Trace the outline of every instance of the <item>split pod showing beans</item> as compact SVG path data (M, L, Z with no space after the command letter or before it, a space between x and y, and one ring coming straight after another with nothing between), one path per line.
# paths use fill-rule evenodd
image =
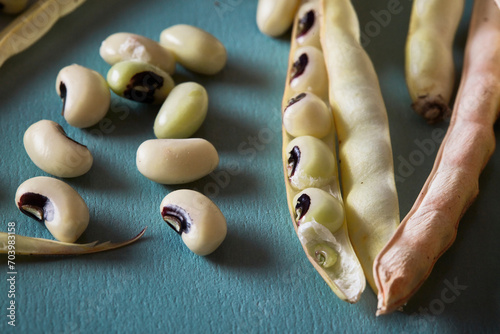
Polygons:
M154 132L157 138L187 138L194 134L205 120L208 108L208 96L204 87L194 82L188 82L177 85L173 89L163 104L155 120L154 127Z
M83 128L89 127L98 123L106 114L109 108L111 96L107 82L98 72L76 64L65 67L59 72L56 81L56 91L63 101L63 107L62 114L68 123L74 127Z
M206 196L196 191L183 189L171 192L162 201L160 207L160 212L163 220L179 234L180 234L185 245L194 253L202 256L210 254L218 248L225 238L227 233L227 225L225 217L217 206Z
M27 180L20 185L16 191L15 200L17 206L23 213L36 220L44 223L50 233L59 241L71 243L76 241L88 226L89 220L89 211L87 205L79 194L70 186L64 182L54 178L48 177L36 177Z
M227 59L227 52L223 44L215 37L211 34L199 28L192 26L183 24L179 24L168 28L162 31L160 37L160 44L173 53L177 62L187 69L201 74L212 75L217 73L222 70L226 63Z
M26 131L23 139L25 150L35 165L44 171L55 176L62 177L76 177L84 174L89 171L93 163L93 158L87 147L79 143L68 137L62 127L58 124L49 120L41 120L31 125Z
M174 87L174 82L168 73L153 65L141 61L133 60L127 60L114 64L107 73L107 80L110 88L118 95L137 102L155 104L159 104L163 102Z
M219 156L214 146L209 142L204 139L198 138L189 138L185 139L154 139L143 142L138 148L136 158L136 162L139 172L152 181L163 184L179 184L191 182L201 178L212 172L217 166L219 162Z
M122 32L113 34L106 38L102 43L100 49L100 55L108 64L113 65L122 61L135 59L147 63L151 64L160 68L164 71L171 75L175 72L175 59L172 53L167 49L163 47L156 41L140 35Z

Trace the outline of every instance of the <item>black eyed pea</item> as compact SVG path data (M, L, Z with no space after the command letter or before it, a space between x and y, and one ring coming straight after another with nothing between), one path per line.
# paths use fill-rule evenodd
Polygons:
M187 69L201 74L212 75L222 70L226 63L227 59L227 52L223 44L215 37L209 33L199 28L193 26L182 24L178 24L170 27L162 31L160 37L160 44L173 53L177 62Z
M143 142L139 147L137 151L136 160L137 167L140 173L152 181L163 184L181 184L191 182L201 178L212 172L217 166L219 162L218 154L214 146L209 142L204 139L198 138L188 138L186 139L154 139Z
M312 93L300 93L291 99L284 111L283 116L283 124L287 132L294 137L309 135L319 138L326 136L331 130L333 123L333 118L332 113L326 103L314 94Z
M208 106L208 96L204 87L199 84L192 82L187 82L178 85L173 89L163 104L155 120L154 127L154 132L157 138L185 138L189 137L196 132L206 118Z
M87 147L79 143L68 137L62 127L58 124L49 120L41 120L31 125L25 132L23 140L25 149L28 155L35 165L44 171L55 176L68 178L80 176L88 172L93 163L93 158Z
M24 10L27 6L27 4L28 0L0 0L0 9L3 13L8 14L15 14L19 13Z
M73 64L62 69L58 74L56 81L56 91L63 101L63 107L62 114L68 123L74 127L83 128L89 127L98 123L106 114L110 106L111 94L107 82L98 72L76 64Z
M317 4L311 3L306 3L299 8L298 17L299 19L295 36L298 46L313 46L321 50L320 37L320 19L316 10Z
M100 49L100 55L108 64L113 65L121 61L134 59L154 65L160 68L172 76L175 70L175 59L172 53L164 47L160 46L158 42L140 35L122 32L113 34L106 38L102 43Z
M209 198L202 194L192 190L183 189L174 191L165 196L160 205L160 210L163 220L178 233L180 234L183 241L188 248L197 255L204 256L209 254L216 250L226 237L227 231L227 225L225 217L220 210Z
M330 232L334 233L343 226L344 218L344 210L343 205L340 200L324 190L317 188L307 188L296 195L293 200L296 213L296 220L298 227L302 223L314 221L326 227Z
M174 87L174 82L168 73L153 65L143 62L135 60L128 60L117 63L110 68L107 75L107 80L110 87L117 95L121 96L133 101L144 103L159 104L163 102Z
M86 204L80 195L70 186L64 182L54 178L48 177L34 177L23 182L16 191L15 200L17 206L23 213L36 220L44 223L50 233L59 241L71 243L75 242L85 230L89 222L89 210Z
M337 169L333 154L329 147L321 140L315 137L309 136L302 136L294 139L287 145L286 151L288 154L288 165L287 167L288 177L292 186L296 189L302 190L311 187L320 187L335 182Z
M311 46L305 46L297 49L294 54L294 62L292 67L290 70L290 87L293 91L298 93L306 91L312 92L322 99L327 98L328 90L328 80L327 73L322 51L315 47Z

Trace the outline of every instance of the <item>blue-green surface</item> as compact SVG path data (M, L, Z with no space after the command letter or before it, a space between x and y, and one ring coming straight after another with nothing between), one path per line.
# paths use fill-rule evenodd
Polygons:
M153 1L111 0L105 1L89 0L82 7L62 20L36 45L6 62L0 69L0 171L0 193L1 231L7 231L7 222L15 222L17 234L47 238L52 237L44 227L21 214L14 203L16 187L28 178L45 174L31 162L23 148L22 136L29 124L44 118L60 122L71 137L87 145L94 154L94 165L87 175L66 181L80 192L90 208L91 224L79 241L122 240L134 235L145 226L149 227L141 242L120 250L78 257L16 257L16 328L7 325L8 304L7 257L0 258L0 333L155 333L338 332L421 333L500 332L500 271L499 264L500 208L498 201L500 154L495 153L481 176L479 197L461 220L456 242L438 262L428 280L409 303L406 312L375 318L376 297L368 287L357 305L349 305L335 296L305 258L289 219L282 176L280 107L287 65L289 38L272 39L259 33L255 23L256 1L230 0ZM210 99L208 118L196 135L210 140L219 151L221 162L215 173L185 187L200 190L211 197L225 214L228 222L228 237L216 252L205 258L194 255L162 220L159 213L160 200L170 191L177 188L154 184L140 175L135 166L135 152L141 142L154 137L153 122L158 108L138 105L113 96L113 105L104 122L90 129L82 130L68 126L60 114L62 105L54 87L57 74L62 67L74 63L92 68L105 75L109 67L98 55L100 42L113 32L126 31L157 39L164 28L177 23L193 24L212 33L226 45L229 56L227 67L215 77L198 76L180 69L174 78L178 82L193 80L206 86ZM365 44L378 72L389 115L402 218L411 207L432 166L437 146L422 150L417 143L431 140L433 131L448 125L429 126L411 111L403 74L404 46L411 4L408 0L356 0L355 4L366 39ZM471 5L469 1L457 38L457 68L460 68ZM376 14L396 3L402 10L384 21L376 21ZM462 288L453 292L449 285L458 285Z

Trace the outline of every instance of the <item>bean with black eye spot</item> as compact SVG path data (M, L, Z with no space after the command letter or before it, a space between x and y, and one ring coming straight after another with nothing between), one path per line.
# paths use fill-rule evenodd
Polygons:
M293 203L295 203L296 217L297 226L304 222L314 221L328 228L334 234L342 225L344 221L344 209L340 200L324 190L317 188L308 188L298 193L294 198Z
M118 95L137 102L155 104L159 104L163 102L174 87L174 82L168 73L153 65L135 60L121 61L112 66L107 75L107 80L111 89Z
M16 192L15 199L16 204L23 213L40 222L43 222L51 234L59 241L71 243L76 241L88 226L89 220L89 210L86 204L82 198L71 186L60 180L49 177L34 177L23 182L18 188Z
M322 141L316 137L308 136L302 136L294 139L287 145L286 152L288 152L288 177L292 186L296 189L305 189L311 187L320 187L335 181L337 169L333 154L329 147Z
M292 136L297 137L307 135L313 136L319 138L326 136L331 130L333 122L333 117L331 112L326 103L314 94L312 93L302 93L292 98L291 98L288 105L285 109L283 115L283 124L287 132Z
M164 221L179 234L187 247L196 254L202 256L210 254L218 248L225 238L227 233L227 225L225 217L217 206L209 198L202 194L193 190L181 189L172 192L165 196L160 205L160 212Z
M296 37L296 41L298 46L314 46L321 50L320 35L320 21L318 15L318 13L314 7L314 4L310 3L302 6L299 10L298 15L299 19L297 27Z
M63 101L63 105L62 114L67 122L74 127L85 128L95 125L105 116L110 106L111 96L107 82L97 71L75 64L64 67L59 73L56 79L56 91Z
M323 99L327 99L328 85L328 79L323 54L318 48L311 46L305 46L297 49L294 55L294 62L290 71L290 87L295 93L306 92L311 92Z

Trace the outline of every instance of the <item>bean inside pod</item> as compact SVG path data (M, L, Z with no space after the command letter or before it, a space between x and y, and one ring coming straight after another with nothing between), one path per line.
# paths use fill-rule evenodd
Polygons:
M288 153L288 165L287 167L288 177L292 186L296 189L303 189L311 187L320 187L335 181L337 169L335 161L331 150L324 142L317 138L310 136L302 136L294 139L288 144L286 150Z
M290 99L288 104L283 113L283 124L287 132L294 137L309 135L319 138L326 136L331 130L333 123L333 117L331 111L324 101L312 93L303 92Z

